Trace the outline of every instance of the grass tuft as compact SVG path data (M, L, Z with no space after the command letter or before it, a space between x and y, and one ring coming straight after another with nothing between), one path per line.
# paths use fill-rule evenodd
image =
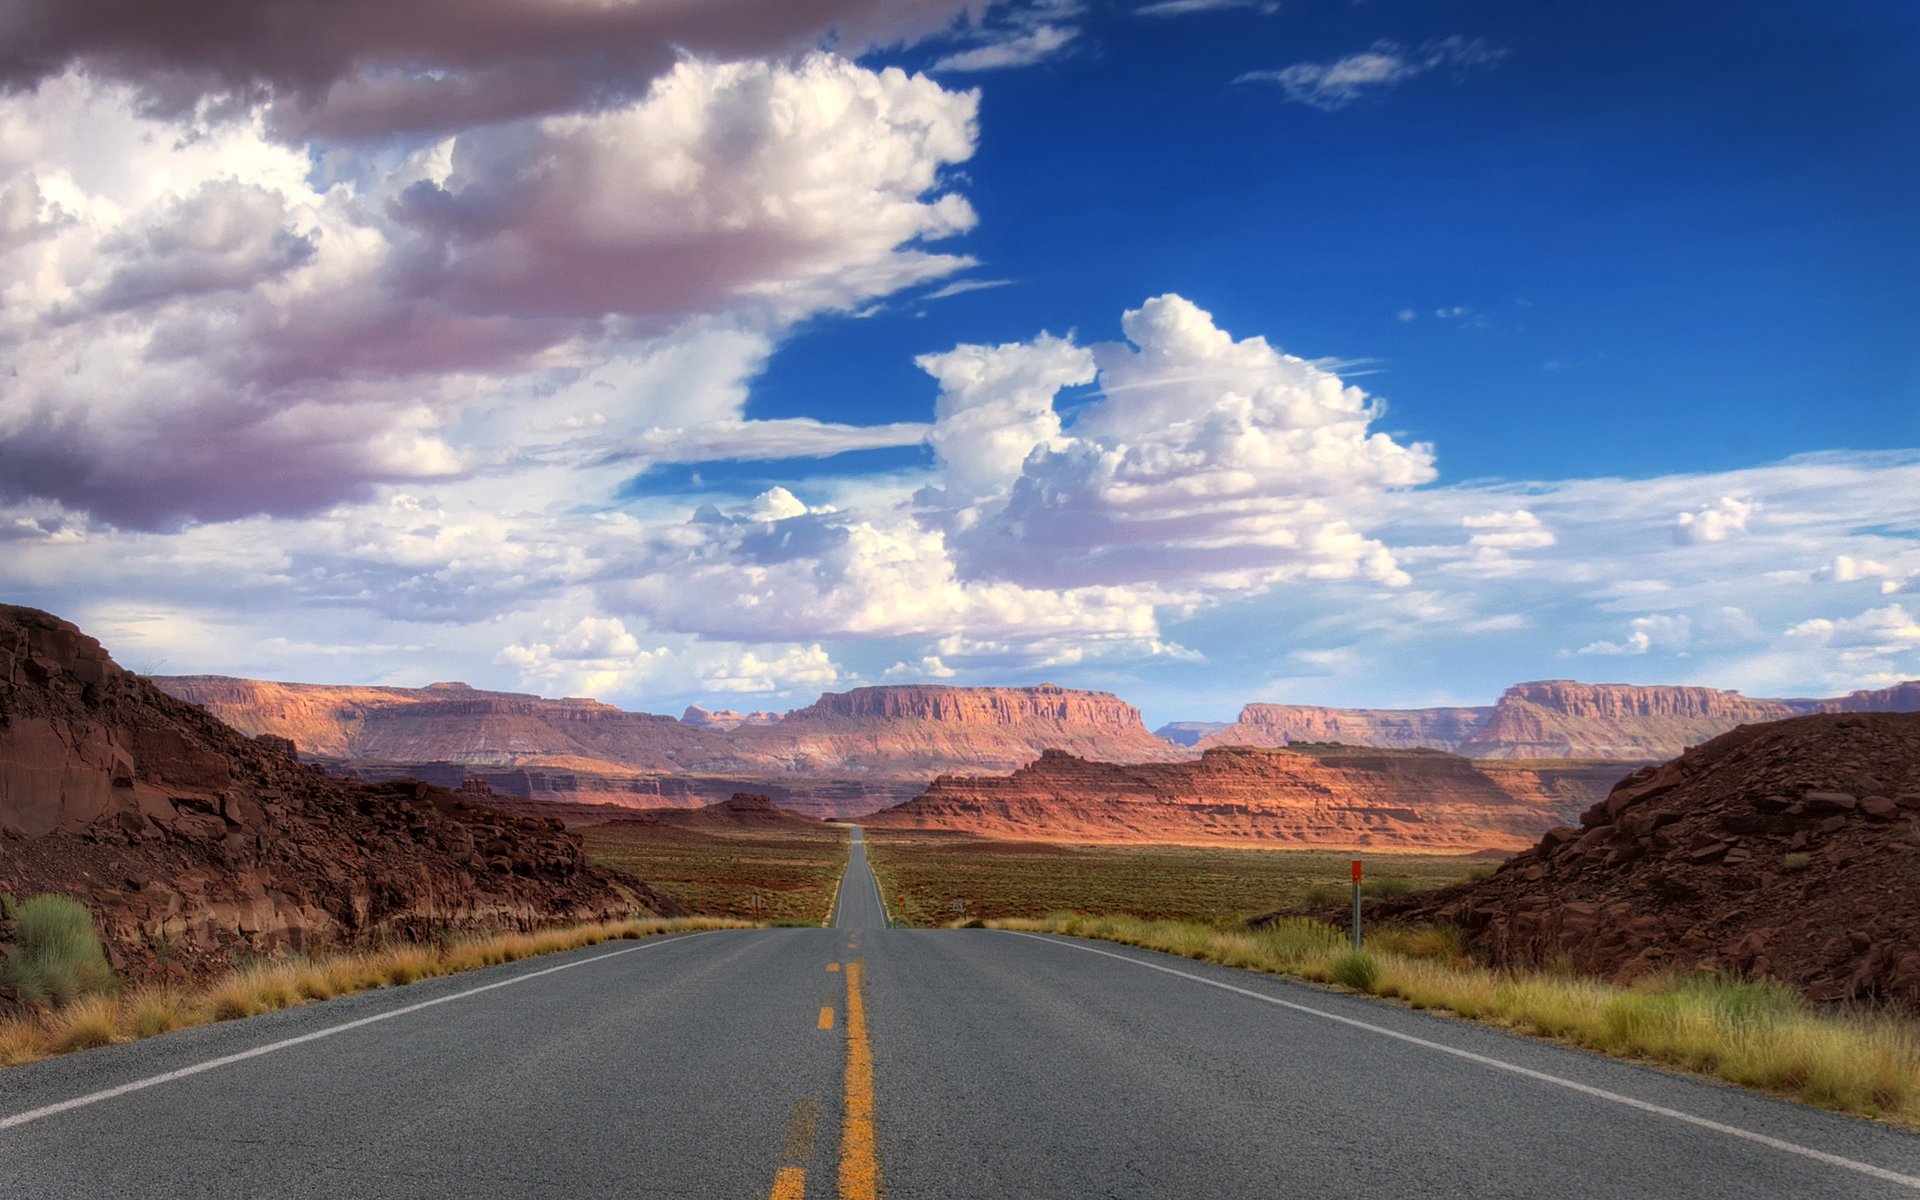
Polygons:
M1256 932L1197 923L1059 913L1044 918L990 921L993 927L1103 939L1214 962L1343 986L1531 1034L1560 1039L1595 1051L1689 1070L1838 1111L1920 1125L1920 1024L1891 1014L1813 1010L1790 988L1776 981L1721 975L1669 974L1621 986L1560 971L1496 971L1468 959L1458 929L1380 929L1370 935L1368 952L1354 952L1335 928L1309 921L1282 922Z
M1358 991L1371 994L1378 986L1381 973L1381 965L1377 956L1364 951L1348 950L1334 958L1328 968L1328 975L1331 981Z
M82 998L66 1006L49 1018L48 1035L51 1048L56 1054L107 1045L115 1041L119 1025L119 1008L111 997L95 995Z
M64 1006L92 994L110 994L118 988L91 916L83 904L67 896L44 894L10 906L14 924L15 951L0 965L0 986L13 987L29 1004Z

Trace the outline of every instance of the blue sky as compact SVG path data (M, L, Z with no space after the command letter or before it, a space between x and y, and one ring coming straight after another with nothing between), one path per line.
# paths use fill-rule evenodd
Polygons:
M14 363L0 387L0 590L86 623L129 665L334 682L422 683L446 677L674 712L684 703L782 709L863 682L1055 683L1115 689L1158 720L1225 718L1252 699L1378 705L1490 701L1508 682L1558 676L1820 695L1920 676L1920 244L1911 203L1920 186L1920 11L1906 4L1220 2L715 4L697 11L502 2L495 24L463 25L453 5L418 4L396 25L370 0L335 9L324 44L297 27L224 25L183 41L105 3L22 8L0 32L45 53L0 66L0 337Z

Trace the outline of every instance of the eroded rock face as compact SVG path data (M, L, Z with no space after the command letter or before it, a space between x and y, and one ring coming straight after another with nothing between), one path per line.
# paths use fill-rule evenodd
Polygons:
M1436 751L1390 751L1349 747L1319 747L1310 752L1229 746L1209 750L1197 761L1126 766L1093 762L1055 751L1005 777L940 777L917 799L862 820L881 827L951 829L1009 838L1119 842L1210 842L1341 847L1387 847L1446 850L1514 849L1531 843L1557 813L1496 785L1467 760Z
M1625 979L1664 969L1735 971L1770 976L1801 988L1813 999L1883 1001L1920 1011L1920 714L1834 714L1801 717L1735 729L1664 764L1633 772L1576 823L1555 829L1484 882L1382 904L1381 919L1438 920L1461 925L1478 951L1499 965L1564 962L1579 970Z
M169 694L202 705L243 732L293 739L309 752L356 774L422 773L461 766L500 790L535 799L643 805L708 803L738 790L775 791L778 802L823 815L857 815L910 795L940 773L1010 770L1049 748L1110 761L1164 761L1189 755L1147 732L1137 711L1111 694L1044 686L1029 688L877 687L836 694L776 719L773 714L724 715L690 708L691 720L624 711L592 700L551 700L445 684L423 689L345 688L191 676L156 680Z
M614 916L659 905L650 892L587 865L577 842L555 822L516 819L456 793L412 781L358 787L299 763L287 738L250 739L121 669L78 628L35 609L0 607L0 890L20 897L48 890L76 895L99 916L117 967L184 970L225 961L233 953L344 944L387 934L415 935L441 928L532 925Z
M1644 762L1664 760L1743 724L1822 712L1920 712L1920 681L1828 699L1758 699L1712 688L1583 683L1551 679L1514 685L1492 707L1383 710L1264 704L1247 704L1237 722L1200 740L1201 747L1234 745L1281 746L1306 742L1330 742L1400 748L1431 747L1478 759L1539 759Z
M1793 702L1748 698L1736 692L1697 687L1650 687L1585 684L1568 681L1544 681L1516 685L1505 693L1485 723L1463 742L1461 751L1478 757L1535 758L1667 759L1741 724L1782 719L1801 712Z

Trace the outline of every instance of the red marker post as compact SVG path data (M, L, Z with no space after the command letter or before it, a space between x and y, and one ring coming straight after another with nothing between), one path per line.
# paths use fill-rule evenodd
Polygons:
M1351 866L1352 876L1352 939L1354 949L1359 952L1362 948L1362 890L1363 864L1362 860L1352 860Z

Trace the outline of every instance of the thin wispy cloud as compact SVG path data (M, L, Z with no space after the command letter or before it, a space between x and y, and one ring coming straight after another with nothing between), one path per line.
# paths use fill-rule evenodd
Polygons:
M1256 8L1265 14L1279 11L1280 5L1269 0L1155 0L1155 2L1142 5L1133 10L1136 16L1165 17L1174 17L1206 12L1236 9Z
M1297 63L1281 69L1246 72L1235 79L1235 83L1271 83L1283 88L1288 99L1331 113L1412 79L1439 70L1449 70L1458 75L1496 65L1509 52L1479 39L1457 35L1409 48L1390 41L1379 41L1367 50L1325 63Z
M972 292L993 289L1012 285L1018 281L1010 279L973 279L954 281L921 298L930 301L948 298Z

